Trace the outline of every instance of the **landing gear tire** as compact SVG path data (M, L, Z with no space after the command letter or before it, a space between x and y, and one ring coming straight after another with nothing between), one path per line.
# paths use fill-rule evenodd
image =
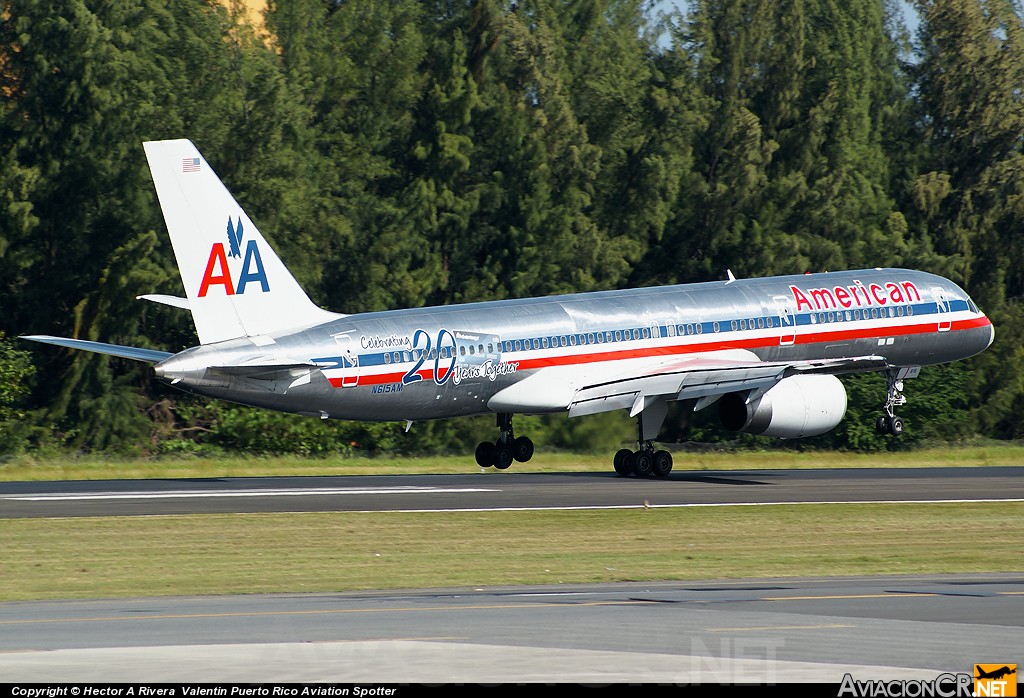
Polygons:
M494 467L500 470L504 470L508 468L512 465L514 458L512 449L507 446L499 444L495 448L495 458Z
M494 466L496 462L496 445L490 442L482 442L478 444L475 453L475 459L479 466L483 468Z
M651 476L653 469L653 458L651 453L645 450L641 450L632 454L631 459L631 466L633 473L636 477L641 477L645 478Z
M511 413L498 413L496 419L500 433L495 444L486 443L480 444L477 449L477 461L483 468L492 465L501 471L510 467L514 461L525 462L530 460L534 454L534 443L527 437L514 437ZM487 461L486 466L483 461Z
M663 478L668 476L672 469L673 461L671 454L667 451L663 450L658 450L653 457L652 469L653 473L656 477Z
M633 473L630 461L634 453L628 449L622 449L615 453L613 463L616 474L621 477L626 477Z
M884 435L889 435L898 436L902 434L904 430L904 424L902 418L896 415L884 415L877 418L875 426L878 433Z
M529 461L532 457L534 453L534 445L531 439L522 435L521 437L515 438L512 444L512 453L515 461L524 463Z

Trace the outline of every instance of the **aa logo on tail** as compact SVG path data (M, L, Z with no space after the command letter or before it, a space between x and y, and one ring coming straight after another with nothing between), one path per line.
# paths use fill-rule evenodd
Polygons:
M223 286L226 295L243 294L250 283L258 281L262 292L270 292L269 284L256 240L248 240L245 245L244 259L237 277L237 285L233 283L231 270L228 264L228 256L234 259L242 259L243 228L240 217L234 225L229 215L227 225L228 251L226 253L224 243L218 242L212 245L197 297L206 297L212 286Z

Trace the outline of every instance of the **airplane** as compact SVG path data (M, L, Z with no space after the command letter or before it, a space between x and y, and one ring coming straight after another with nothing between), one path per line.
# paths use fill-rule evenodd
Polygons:
M994 327L968 295L949 279L913 269L878 268L749 279L728 278L720 281L350 314L331 313L313 303L190 140L145 141L144 148L187 297L147 294L138 298L190 310L200 344L178 353L45 335L30 335L24 339L148 362L156 379L185 391L253 406L327 419L412 422L485 413L496 415L497 439L479 444L474 455L480 467L503 470L534 455L534 442L513 432L513 415L565 413L572 417L625 409L637 421L636 449L619 449L612 462L617 475L666 478L673 468L672 454L654 444L671 402L682 401L696 412L717 403L720 421L730 430L789 439L823 434L838 425L847 410L847 393L837 375L880 371L887 379L886 399L875 425L879 433L900 435L904 423L894 410L905 403L904 380L917 376L922 366L962 360L986 349L994 339Z
M1016 673L1016 667L1011 668L1011 667L1007 665L989 672L983 670L976 664L977 674L976 679L990 679L997 680L1009 675Z

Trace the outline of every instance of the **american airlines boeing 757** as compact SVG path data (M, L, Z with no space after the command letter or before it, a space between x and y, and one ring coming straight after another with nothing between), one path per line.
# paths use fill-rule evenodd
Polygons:
M921 366L961 360L983 351L993 342L993 325L963 290L945 278L919 271L881 268L756 279L729 279L724 281L343 315L319 308L308 297L190 140L147 142L144 147L187 297L147 295L141 298L190 310L201 345L177 353L41 335L27 339L152 363L156 378L183 390L239 403L321 418L407 422L464 415L496 414L498 437L476 447L478 465L503 469L533 457L533 441L512 431L514 414L566 413L571 417L624 409L637 420L637 447L616 452L613 469L621 476L668 476L673 456L654 445L671 401L684 401L696 411L715 405L726 428L785 439L815 436L836 427L846 412L847 394L837 375L880 371L887 379L887 391L876 427L881 433L900 434L904 424L894 410L905 402L903 380L917 376Z

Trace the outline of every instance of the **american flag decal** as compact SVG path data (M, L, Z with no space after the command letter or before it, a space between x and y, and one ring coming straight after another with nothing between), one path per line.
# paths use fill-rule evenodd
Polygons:
M200 171L200 158L196 157L197 158L186 158L182 160L182 172L188 173L191 172L196 172Z

